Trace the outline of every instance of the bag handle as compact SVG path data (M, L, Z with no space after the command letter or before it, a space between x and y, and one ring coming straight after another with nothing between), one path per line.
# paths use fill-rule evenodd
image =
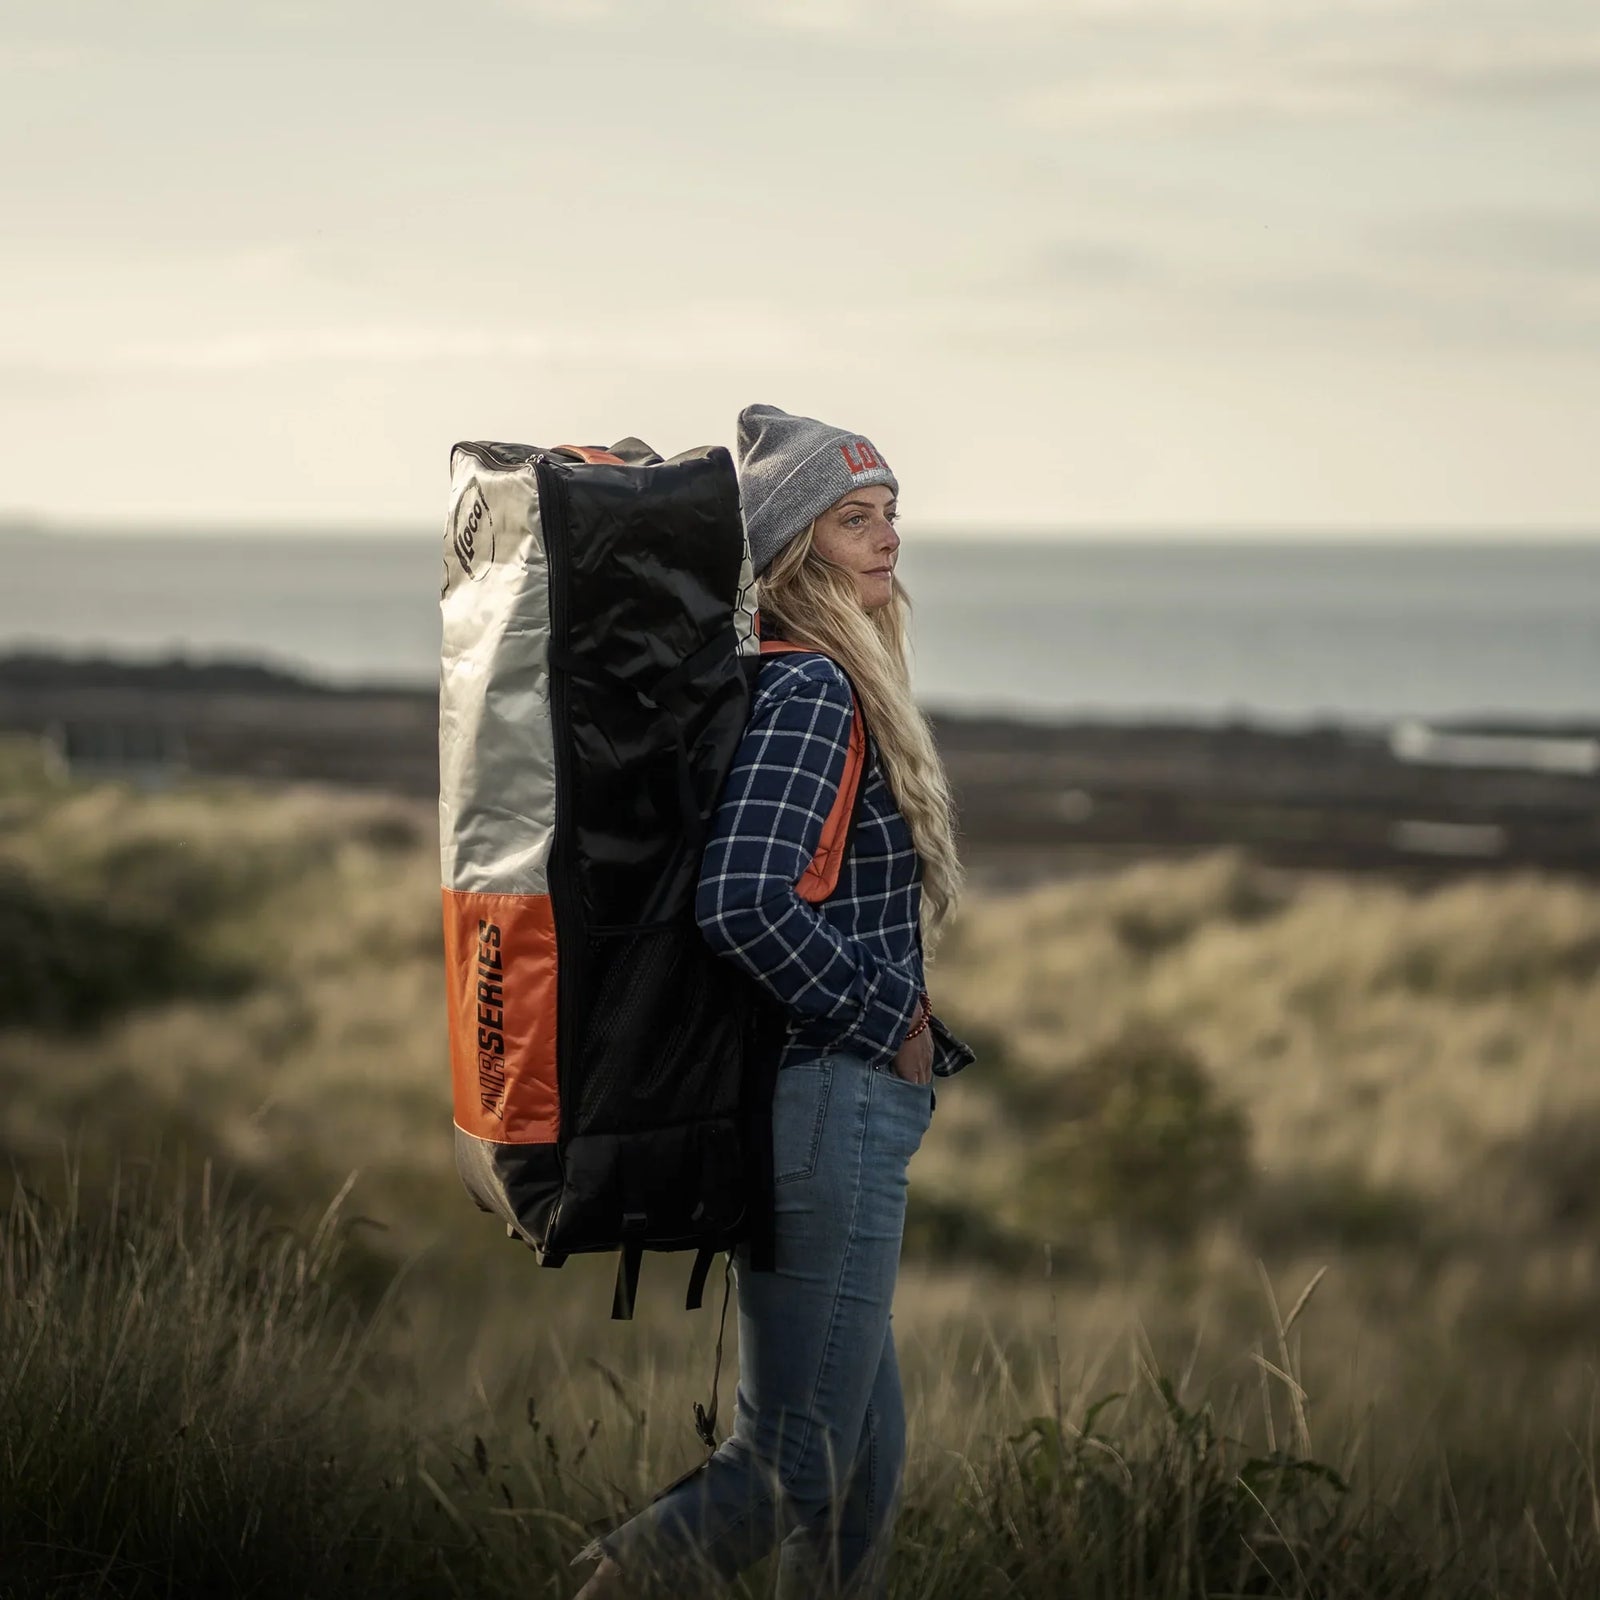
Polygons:
M582 461L589 464L625 465L621 457L608 450L597 447L564 444L553 447L556 451L569 453L575 455Z

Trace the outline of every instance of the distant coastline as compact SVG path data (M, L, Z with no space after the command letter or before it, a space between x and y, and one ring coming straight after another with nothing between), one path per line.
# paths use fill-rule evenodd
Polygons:
M969 543L980 536L984 544L1006 546L1125 544L1150 547L1262 545L1428 547L1465 545L1525 548L1600 544L1600 524L1567 524L1531 528L1512 524L1471 526L1406 524L1355 526L1268 524L1044 524L977 529L971 522L930 522L917 525L917 537L936 544ZM365 539L390 542L413 535L431 542L438 535L435 522L420 521L411 526L398 519L370 522L269 519L251 522L228 518L142 516L126 518L61 517L22 509L0 512L0 537L104 538L213 540L275 538L310 541Z
M1327 723L1382 731L1395 719L1587 722L1600 714L1600 542L1557 544L1169 540L1015 541L978 529L969 540L922 538L908 531L900 568L913 604L914 680L922 703L963 716L1032 723L1249 724L1304 731ZM181 651L198 664L248 660L358 694L378 684L396 692L423 691L438 680L441 564L437 533L422 529L385 535L275 536L219 530L218 537L44 534L7 539L0 597L0 652L96 653L153 664Z
M1461 720L1391 727L1328 722L1290 732L1239 719L1219 723L978 715L935 710L932 715L958 800L964 845L975 870L992 878L1019 880L1236 845L1278 864L1431 877L1468 870L1534 867L1600 877L1600 720ZM240 657L128 660L106 655L26 651L0 656L0 730L46 739L65 768L168 785L203 775L376 788L426 801L437 800L437 692L432 686L338 685ZM1584 769L1592 745L1597 769Z

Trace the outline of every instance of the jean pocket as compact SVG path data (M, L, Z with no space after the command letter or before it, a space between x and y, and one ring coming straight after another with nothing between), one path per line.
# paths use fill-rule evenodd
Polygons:
M893 1068L892 1064L885 1064L872 1069L877 1076L887 1079L901 1091L910 1090L922 1099L931 1118L934 1093L932 1083L920 1083L901 1077Z
M834 1067L827 1059L792 1064L779 1071L775 1090L773 1128L774 1184L782 1184L812 1177L818 1165Z

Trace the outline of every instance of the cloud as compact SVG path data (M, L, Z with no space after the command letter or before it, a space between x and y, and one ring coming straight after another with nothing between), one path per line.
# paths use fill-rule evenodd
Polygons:
M472 359L493 354L513 357L546 355L549 342L537 333L415 327L374 326L232 333L196 339L161 339L136 341L108 349L99 365L112 370L166 371L176 373L222 373L321 363L391 366Z
M669 316L646 308L631 316L564 317L547 325L500 326L403 324L340 325L240 331L195 337L150 337L91 349L51 347L0 349L0 372L62 381L132 375L216 376L243 375L294 367L325 367L342 370L488 363L500 368L520 362L667 368L745 367L752 361L804 361L827 350L829 316L787 315L777 307L720 303L673 307Z
M501 9L527 14L544 20L581 25L590 25L613 22L627 7L619 0L496 0Z
M1164 240L1136 217L1016 248L1007 263L953 295L938 332L965 348L999 343L1018 353L1179 344L1245 344L1288 337L1350 348L1508 348L1519 345L1590 362L1600 328L1600 210L1531 206L1461 209L1374 225L1351 235L1330 234L1318 250L1267 252L1179 233Z
M80 44L48 39L24 40L0 40L0 72L26 77L59 75L83 67L90 58L90 52Z
M1069 285L1074 286L1121 285L1149 281L1164 275L1164 263L1158 252L1120 240L1077 237L1049 241L1039 250L1028 276L1033 282L1045 286Z
M1211 280L1204 290L1220 305L1231 305L1234 315L1254 321L1282 318L1332 334L1338 327L1382 329L1394 340L1458 346L1514 345L1564 352L1584 360L1600 330L1600 280L1593 275L1553 277L1506 264L1463 257L1418 257L1394 254L1325 267L1282 267Z
M1533 101L1555 96L1600 96L1600 29L1555 29L1509 33L1490 30L1442 37L1432 34L1341 42L1281 32L1265 37L1192 39L1141 65L1125 65L1111 72L1083 73L1023 97L1019 110L1024 121L1040 127L1061 128L1087 123L1153 124L1363 117L1430 104Z
M1600 207L1585 210L1503 206L1451 211L1442 215L1408 219L1385 228L1378 236L1379 245L1444 267L1475 269L1600 284Z
M962 40L999 34L1070 35L1084 27L1183 28L1198 24L1304 19L1326 23L1333 12L1342 19L1440 9L1448 0L754 0L676 0L671 12L675 26L733 28L744 34L782 33L844 36L877 44ZM552 22L582 26L602 21L638 25L661 17L661 0L490 0L498 8Z
M1055 23L1080 21L1155 24L1165 27L1215 21L1244 21L1308 19L1326 23L1335 15L1347 21L1370 15L1387 16L1439 8L1439 0L1288 0L933 0L920 8L986 25L1001 17L1019 21L1037 19Z

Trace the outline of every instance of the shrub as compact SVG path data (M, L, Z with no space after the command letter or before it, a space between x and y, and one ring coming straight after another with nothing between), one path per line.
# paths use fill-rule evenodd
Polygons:
M251 975L236 963L223 961L207 952L192 927L174 915L159 918L117 913L102 901L86 899L43 885L14 864L0 862L0 1025L27 1025L82 1032L121 1010L190 994L237 994L250 985Z
M1022 1189L1030 1230L1067 1243L1082 1226L1102 1220L1170 1244L1185 1241L1202 1221L1236 1201L1250 1184L1248 1124L1240 1110L1219 1101L1200 1056L1178 1037L1142 1024L1089 1054L1066 1074L1057 1096L1056 1125L1044 1134L1026 1169Z

